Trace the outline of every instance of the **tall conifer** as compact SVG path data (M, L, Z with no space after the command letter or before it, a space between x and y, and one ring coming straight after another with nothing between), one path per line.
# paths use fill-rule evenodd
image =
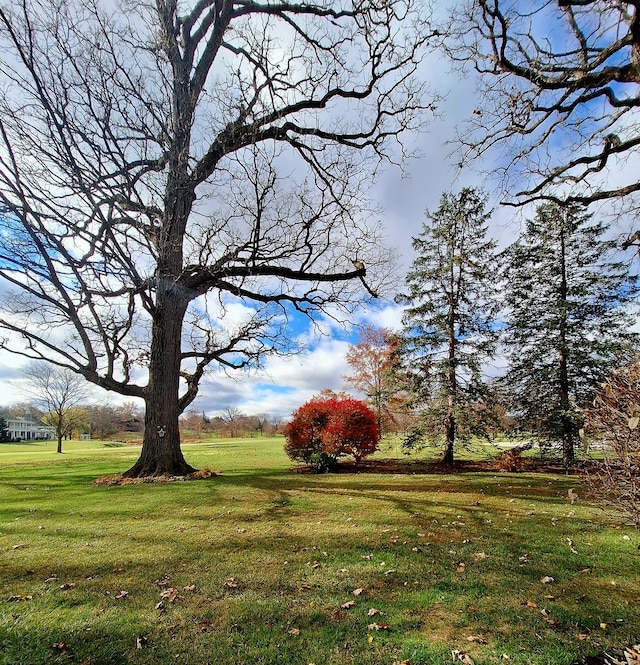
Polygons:
M443 442L443 463L453 464L455 443L481 428L481 424L470 417L470 405L482 398L483 389L482 374L484 363L493 355L495 347L494 317L496 309L494 294L496 267L495 242L487 238L487 223L491 213L485 211L487 200L485 193L474 188L465 188L457 195L445 192L435 213L427 212L421 234L412 240L416 256L406 277L407 293L399 298L406 306L404 317L404 355L408 374L413 380L413 388L422 417L417 437L433 439Z
M552 203L539 206L534 219L528 220L523 235L504 252L507 262L505 276L507 313L504 340L510 367L504 380L514 413L524 424L547 441L561 443L563 460L567 464L573 462L575 446L582 420L581 412L598 383L603 381L627 343L634 339L629 329L633 321L629 314L630 301L638 294L636 277L629 275L628 266L614 256L616 241L604 239L605 227L579 206L561 206Z

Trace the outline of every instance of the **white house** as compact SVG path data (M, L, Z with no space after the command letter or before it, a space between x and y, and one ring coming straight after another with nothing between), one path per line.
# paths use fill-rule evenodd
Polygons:
M36 440L48 440L56 438L55 428L43 424L43 423L32 418L25 417L11 418L6 416L7 429L9 433L10 440L21 440L25 441Z

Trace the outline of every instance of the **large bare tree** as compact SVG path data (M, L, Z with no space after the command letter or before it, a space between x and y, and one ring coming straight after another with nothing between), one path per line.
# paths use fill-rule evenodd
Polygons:
M184 474L192 470L180 449L178 417L195 398L204 372L212 363L234 368L257 364L266 352L291 349L286 320L291 312L329 311L338 317L376 291L386 257L364 188L381 162L402 160L406 153L401 137L420 126L431 103L414 75L428 45L439 33L431 28L420 2L389 0L383 3L320 0L316 2L225 0L130 2L109 13L97 2L27 0L0 8L0 275L4 295L0 324L8 333L2 348L69 368L101 387L146 402L145 431L141 457L126 475Z
M44 413L43 422L55 428L57 441L57 453L62 453L62 439L71 434L73 429L87 421L87 412L82 408L90 394L89 386L75 373L69 369L55 366L47 363L37 363L33 362L23 369L23 373L27 381L27 390L32 396L35 403Z
M459 137L462 146L459 157L463 164L471 157L485 156L503 174L508 203L519 204L542 198L583 204L607 200L624 200L628 208L637 209L640 184L637 165L640 154L640 1L613 0L472 0L460 23L451 51L455 58L470 62L480 74L480 89L471 125Z

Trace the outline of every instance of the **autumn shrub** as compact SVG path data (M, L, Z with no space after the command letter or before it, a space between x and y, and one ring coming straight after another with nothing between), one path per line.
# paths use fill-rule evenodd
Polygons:
M509 472L522 472L526 470L529 463L527 458L523 457L523 453L529 446L522 447L514 447L500 453L495 458L494 463L497 470Z
M294 412L292 420L285 429L285 451L291 459L304 462L319 471L326 471L336 466L339 457L351 455L358 462L377 450L379 435L377 419L373 411L360 400L331 398L329 399L312 399Z
M585 442L597 455L588 471L587 478L592 497L605 508L612 508L637 527L640 527L640 430L638 426L640 418L640 356L636 356L633 360L612 373L607 382L599 388L591 408L587 411L584 434Z

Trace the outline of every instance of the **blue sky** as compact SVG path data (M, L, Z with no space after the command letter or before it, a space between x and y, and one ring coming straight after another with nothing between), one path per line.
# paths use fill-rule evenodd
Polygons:
M430 120L430 132L414 137L412 146L420 156L406 164L406 174L389 165L372 185L371 196L382 208L381 218L388 238L388 245L397 251L400 264L399 274L403 275L413 259L410 239L420 233L426 209L435 210L444 191L457 191L466 186L485 186L483 177L470 169L459 171L450 155L454 147L448 144L464 126L464 120L470 117L477 103L474 81L436 57L431 57L423 63L423 71L433 90L444 96L435 117ZM260 371L229 374L213 371L203 380L199 396L190 408L212 415L220 414L227 407L237 408L248 414L268 414L284 418L313 395L326 388L337 390L344 388L343 376L349 369L344 357L349 344L357 340L357 331L336 326L328 319L323 321L323 336L306 320L296 320L294 332L306 348L304 352L289 358L271 357ZM494 210L490 232L502 247L517 237L523 213L512 208L500 208L494 194L490 203ZM372 308L361 307L355 314L354 323L399 328L402 312L391 302L380 301ZM5 388L1 402L6 404L25 398L20 389L20 359L0 352L0 378ZM94 401L123 402L120 396L94 391Z
M382 172L371 188L372 198L380 204L389 247L397 251L400 266L399 275L403 276L412 260L411 239L420 233L426 209L435 210L444 191L456 191L465 186L482 184L481 177L469 171L460 173L448 155L453 148L445 142L454 138L456 129L473 110L473 81L452 77L447 64L433 57L424 66L432 80L433 89L446 96L431 122L428 133L415 136L409 145L421 156L406 163L406 173L390 166ZM213 370L202 382L199 396L190 408L204 412L210 416L218 414L230 406L248 414L268 414L284 418L312 396L327 388L339 390L344 388L343 375L350 371L344 357L349 345L357 340L357 329L343 328L325 317L318 328L305 319L294 319L295 333L306 350L294 357L270 357L259 371L227 373ZM362 307L356 311L353 323L396 328L400 326L401 310L391 302L381 300L372 308ZM0 379L11 387L2 402L6 404L23 399L20 374L21 359L0 351ZM495 210L494 231L505 242L514 237L518 226L509 223L513 211ZM94 401L116 403L127 400L117 395L94 389ZM401 279L397 286L398 292L402 287Z

